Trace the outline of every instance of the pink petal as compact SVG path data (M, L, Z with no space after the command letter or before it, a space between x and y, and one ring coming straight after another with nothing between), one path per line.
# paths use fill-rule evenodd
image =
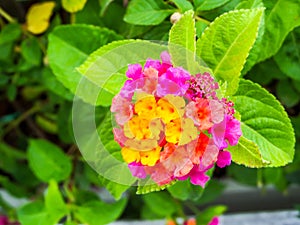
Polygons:
M133 176L141 179L145 179L147 176L146 172L143 165L140 163L133 162L128 164L128 168L129 168Z
M216 124L222 122L224 119L224 112L225 114L224 108L222 104L215 100L210 100L209 103L209 105L211 113L211 118L212 122Z
M201 158L201 168L206 168L210 166L216 162L218 157L219 151L218 147L214 144L212 140L210 140L207 146L205 151L204 152L202 157Z
M126 71L126 75L127 77L132 79L134 80L139 79L143 77L142 70L142 66L139 64L131 64L129 65L128 66L128 70Z
M167 64L172 65L171 61L171 57L169 53L167 51L163 51L160 56L160 57L162 61L162 62Z
M144 79L142 78L134 80L127 80L124 84L120 92L120 94L122 97L127 99L131 101L133 96L134 92L140 89L144 86Z
M165 76L165 74L158 78L157 92L157 96L160 97L162 97L166 95L171 94L179 96L183 96L185 92L185 90L183 89L177 84L173 81L172 80L168 80Z
M231 156L230 152L226 151L220 151L218 157L217 161L216 164L217 162L218 167L222 168L227 166L231 164Z
M115 141L119 143L118 144L122 147L126 145L125 144L128 138L124 135L123 129L115 128L113 128L114 138Z
M123 125L132 118L133 114L133 104L128 101L128 100L124 98L120 95L117 95L113 98L111 108L111 112L115 112L115 117L116 121L119 125Z
M215 145L220 149L226 148L227 147L227 143L224 141L226 128L226 118L224 118L223 121L217 124L214 124L209 131L212 135Z

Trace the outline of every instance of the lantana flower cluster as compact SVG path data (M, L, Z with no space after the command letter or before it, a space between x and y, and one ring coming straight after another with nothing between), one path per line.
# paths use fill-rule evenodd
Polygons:
M137 64L130 64L126 73L127 79L119 93L113 98L111 110L114 114L116 125L113 130L115 139L121 147L121 153L133 176L143 179L149 177L159 185L164 185L176 180L184 180L190 178L191 184L204 186L209 179L206 172L216 164L220 167L225 167L231 163L231 153L225 150L230 145L236 145L241 135L240 122L234 117L235 113L232 102L224 98L217 98L218 84L209 73L197 74L193 76L187 71L180 67L173 67L168 52L162 52L160 60L148 59L144 66Z

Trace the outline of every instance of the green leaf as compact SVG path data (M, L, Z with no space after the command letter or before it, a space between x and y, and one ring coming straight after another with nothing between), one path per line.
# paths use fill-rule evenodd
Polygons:
M125 72L129 64L145 62L147 58L159 59L160 53L168 48L165 46L147 41L137 40L126 40L114 42L102 47L89 56L89 57L77 70L97 86L98 91L89 96L90 98L97 99L101 98L101 102L97 104L106 105L110 105L113 97L115 95L120 91L126 79ZM86 90L86 86L81 82L76 93L84 93ZM101 91L99 89L102 88Z
M258 85L251 82L252 81L241 80L239 88L232 101L235 102L235 107L241 116L241 127L244 137L253 142L257 145L263 160L269 162L268 167L276 167L285 165L293 160L295 140L294 133L290 120L284 109L274 96L269 93ZM246 162L248 167L253 162ZM250 149L254 150L253 144Z
M250 53L249 57L245 66L246 69L244 73L250 69L255 63L260 62L276 54L289 32L293 30L296 27L300 25L300 19L299 15L300 7L299 0L280 0L276 1L270 0L263 0L265 8L266 6L265 26L263 34L259 41L253 47Z
M88 0L62 0L62 5L65 10L71 13L72 13L82 10L87 1Z
M168 16L175 11L175 10L171 8L161 0L146 0L148 1L140 0L133 0L129 2L129 4L124 19L125 22L137 25L157 25L161 23Z
M45 87L52 92L65 99L70 101L73 100L74 96L61 82L59 82L57 78L53 73L49 67L44 67L42 73L42 78L41 80Z
M86 101L94 104L94 100L90 98L94 93L98 93L99 89L91 82L85 79L82 79L82 76L75 68L82 64L88 57L88 55L100 47L114 40L121 39L121 37L113 32L105 28L101 28L89 25L65 25L61 26L57 26L49 36L48 54L50 67L57 78L61 83L73 93L76 93L76 88L80 83L85 86L83 92L78 92L77 95Z
M110 223L116 220L122 213L125 208L127 202L126 199L121 199L120 201L110 204L105 203L100 201L92 201L85 204L77 208L75 212L74 211L75 216L80 222L85 223L91 225L102 225Z
M18 220L22 225L31 225L35 224L44 225L51 225L56 224L58 223L57 219L49 215L45 209L44 205L43 203L39 201L35 201L27 204L21 207L17 210Z
M286 39L283 45L279 51L274 57L275 60L277 64L281 71L287 75L289 77L296 80L300 81L300 29L296 29L290 33Z
M21 27L19 24L15 23L11 23L3 27L0 34L0 45L5 44L11 43L18 40L21 36L22 32Z
M158 185L155 183L149 178L146 179L138 181L138 185L137 189L136 194L147 194L151 192L155 192L164 190L168 187L169 187L176 183L176 181L175 180L168 184L164 185Z
M42 52L40 48L38 39L35 37L30 37L32 38L25 39L21 44L21 53L24 59L28 62L35 66L39 66L41 64L42 58Z
M263 0L244 0L242 1L237 5L235 9L248 9L255 8L264 7L264 5L262 1Z
M70 175L72 168L71 162L70 160L59 147L45 140L41 139L30 139L28 148L27 152L30 167L34 173L41 181L48 182L53 178L56 182L61 181L65 179Z
M173 185L167 188L167 189L174 198L182 200L195 200L199 199L202 195L204 189L200 186L191 184L189 180L186 180L182 181L178 181Z
M176 66L180 66L187 69L191 72L192 67L195 60L196 41L196 37L195 22L193 18L194 12L191 10L185 13L172 27L169 34L169 50L171 57L172 63Z
M197 224L198 225L207 225L213 218L213 217L222 215L227 209L227 207L223 205L216 205L218 206L213 206L206 209L202 212L198 214L196 218Z
M171 2L172 2L180 9L181 13L183 13L189 10L192 10L193 9L193 5L187 0L171 0Z
M170 216L178 210L179 205L177 205L176 201L166 192L156 192L154 193L149 193L142 196L144 197L142 197L146 205L156 214L160 216L168 217Z
M104 2L101 0L99 4L99 0L93 0L91 1L87 1L83 9L75 14L74 13L75 19L75 23L78 24L89 24L98 26L102 27L106 27L105 26L102 19L99 15L100 7L100 3Z
M199 198L196 202L197 204L201 204L201 205L205 204L210 203L215 200L219 198L224 191L226 186L226 185L216 180L212 179L213 180L210 180L207 186L203 190L203 194L202 192L201 198Z
M127 185L119 184L115 182L113 182L100 176L99 179L102 184L110 193L115 199L115 200L119 200L122 196L124 192L130 188L130 185ZM132 184L135 182L133 179Z
M232 163L227 169L228 176L232 177L235 180L240 183L253 186L257 186L258 184L258 169L255 169Z
M266 85L270 83L273 79L280 79L278 80L286 79L286 75L279 69L276 63L272 58L269 59L263 62L256 64L248 73L246 77L254 82L258 83L262 85Z
M231 153L232 159L232 161L240 165L244 165L248 167L255 168L259 168L267 166L269 162L267 160L263 159L258 147L255 143L242 136L243 137L240 137L238 145L234 146L232 146L228 149Z
M57 222L68 213L67 205L65 203L60 192L58 185L54 180L51 180L49 183L48 189L45 196L45 206L48 213L52 216L56 218L57 218Z
M111 114L106 109L104 114L106 118L101 119L97 129L95 126L95 121L102 115L98 113L95 119L95 107L89 104L85 103L81 101L75 101L73 105L73 122L74 136L77 144L84 158L95 171L100 175L113 182L124 185L131 185L136 179L130 172L127 164L122 160L120 148L117 144L111 144L114 143L112 138L108 139L105 135L106 132L112 136L112 132L108 131L104 132L107 127L109 126L103 125L102 127L102 123L107 123L103 121L110 121ZM102 128L104 131L101 132ZM99 133L101 135L99 138Z
M300 16L299 18L300 7L299 0L280 0L276 1L268 0L264 0L264 4L267 8L266 12L266 16L265 25L266 26L263 40L261 44L261 49L260 47L261 53L259 59L261 61L273 55L278 51L284 40L290 31L294 29L295 27L300 26Z
M255 8L257 9L239 10L229 12L220 16L206 29L201 38L197 40L197 51L196 49L197 56L201 58L212 70L218 81L227 82L228 88L226 94L231 95L236 91L238 86L239 76L250 50L255 41L263 12L263 8Z
M215 1L207 0L194 0L195 6L198 12L199 11L206 11L214 9L226 4L226 3L230 1L231 0L213 0Z
M110 4L111 2L112 4L113 0L101 0L100 3L101 7L100 16L102 17L104 14L107 8Z
M202 21L197 21L195 24L196 29L196 33L197 37L198 37L200 38L205 29L208 25L208 24Z
M298 91L294 88L291 81L289 80L282 80L278 82L276 86L276 93L279 99L283 104L284 105L290 108L298 104L300 100L300 95Z

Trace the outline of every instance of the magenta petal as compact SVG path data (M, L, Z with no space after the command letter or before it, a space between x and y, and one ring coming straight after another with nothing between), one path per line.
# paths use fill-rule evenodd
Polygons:
M214 218L210 221L208 225L219 225L219 217L212 217Z
M143 77L142 70L142 66L139 64L131 64L129 65L128 66L128 70L126 71L126 75L128 78L132 78L134 80L138 79Z
M228 141L231 146L232 144L232 146L237 144L239 139L242 134L242 132L240 126L240 121L234 118L229 118L231 117L227 116L227 121L225 137Z
M206 171L199 170L199 167L195 166L191 172L190 173L190 182L195 185L199 185L203 187L204 188L206 183L207 183L210 178L209 176L205 174Z
M133 162L128 164L128 168L129 168L133 176L141 179L145 179L147 176L146 172L143 165L139 163Z
M152 67L153 68L157 70L158 71L160 70L161 66L161 62L159 60L147 59L145 65L144 64L144 69Z
M127 80L124 84L120 92L120 94L122 97L127 99L131 101L133 96L134 92L140 89L144 86L145 79L141 78L140 79L134 80Z
M9 224L8 218L5 216L0 216L0 225L5 225Z
M186 84L187 81L190 80L191 76L187 71L182 68L179 67L177 68L170 67L166 72L166 78L171 80L176 83L183 88L187 89L189 85Z
M220 151L218 157L217 161L216 164L217 162L218 167L222 168L227 166L231 164L231 156L230 152L226 151Z

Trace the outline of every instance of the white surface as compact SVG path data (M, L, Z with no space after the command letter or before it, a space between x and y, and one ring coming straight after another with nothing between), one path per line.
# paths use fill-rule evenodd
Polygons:
M298 218L298 211L277 211L275 212L268 212L252 213L248 213L230 214L221 216L221 225L300 225L300 218ZM155 221L140 221L114 222L109 225L163 225L167 224L165 220L159 220Z

